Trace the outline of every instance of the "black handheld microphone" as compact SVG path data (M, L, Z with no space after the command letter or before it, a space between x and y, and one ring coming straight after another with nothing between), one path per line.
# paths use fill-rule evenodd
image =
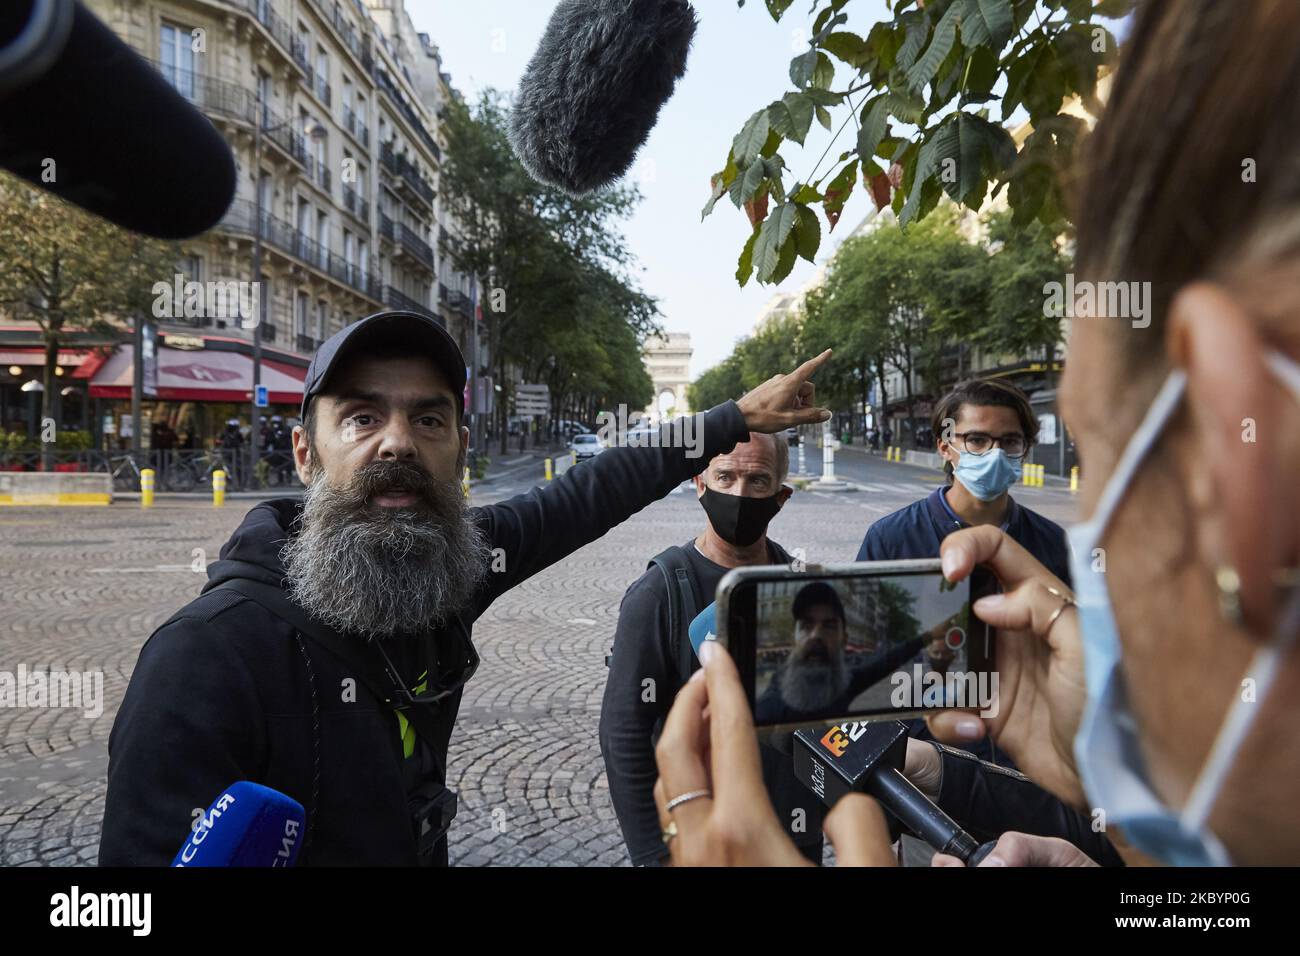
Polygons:
M902 772L906 750L907 734L905 725L897 721L847 722L832 727L824 733L806 728L795 731L793 762L796 776L830 807L849 792L867 793L877 799L917 836L939 852L955 856L968 866L976 866L995 846L994 841L981 845L907 779Z
M697 24L695 13L688 0L561 0L520 83L512 115L510 137L518 157L534 178L574 195L584 194L614 182L626 173L656 123L661 107L668 101L684 71Z
M34 184L130 230L165 239L185 238L202 232L219 222L235 194L236 170L232 151L214 125L157 71L75 0L5 0L0 8L0 165Z

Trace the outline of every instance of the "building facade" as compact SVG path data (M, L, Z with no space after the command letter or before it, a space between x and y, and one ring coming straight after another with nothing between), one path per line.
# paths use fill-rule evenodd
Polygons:
M174 355L168 340L185 341L189 353L227 351L246 356L247 375L227 384L251 402L253 334L256 325L264 358L263 385L273 370L286 376L270 384L272 411L294 411L294 379L301 383L309 357L322 341L351 321L386 308L410 309L437 319L466 347L473 310L451 294L473 286L444 263L439 241L450 225L439 219L438 174L443 152L437 113L454 92L430 38L417 34L400 0L88 0L86 5L214 123L232 147L239 175L235 199L222 221L207 233L182 243L175 276L157 277L168 283L255 291L256 295L206 301L207 308L156 310L162 367L193 365L192 356ZM112 402L122 386L90 381L90 397ZM207 418L249 413L237 401ZM183 398L203 402L202 388ZM210 435L212 422L193 426ZM149 408L172 418L177 410Z

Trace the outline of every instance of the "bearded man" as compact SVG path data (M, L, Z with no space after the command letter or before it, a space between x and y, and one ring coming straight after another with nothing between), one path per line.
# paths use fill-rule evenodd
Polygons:
M438 865L447 863L446 833L456 812L455 794L445 786L447 749L464 686L479 664L471 639L471 624L507 590L587 544L691 477L754 431L769 433L830 417L814 405L810 377L829 352L702 416L703 443L684 441L680 424L668 425L657 447L613 449L571 470L548 486L484 508L466 508L459 484L470 437L464 419L465 362L457 345L439 325L415 313L386 311L351 324L321 345L308 370L293 450L304 496L258 503L224 546L202 593L156 630L143 648L112 730L100 864L169 864L201 811L235 781L253 781L287 794L307 809L299 865Z

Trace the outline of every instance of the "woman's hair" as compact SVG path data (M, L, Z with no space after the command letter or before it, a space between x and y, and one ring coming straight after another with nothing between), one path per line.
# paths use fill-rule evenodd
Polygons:
M1139 10L1102 117L1084 143L1072 192L1077 230L1077 270L1084 281L1149 282L1149 327L1139 329L1120 315L1078 320L1104 322L1113 342L1116 377L1147 381L1164 375L1164 330L1171 299L1183 285L1201 278L1232 284L1234 276L1268 271L1300 252L1300 3L1290 0L1148 0Z

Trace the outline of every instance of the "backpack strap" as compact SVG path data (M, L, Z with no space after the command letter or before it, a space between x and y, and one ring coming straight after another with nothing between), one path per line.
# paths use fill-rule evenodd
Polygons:
M669 597L669 628L671 652L682 682L686 681L698 665L689 637L689 626L702 608L697 584L685 549L679 546L672 546L653 558L647 567L657 566L663 576Z
M280 587L248 578L231 578L209 590L227 589L242 595L291 625L301 634L350 667L371 693L395 713L399 713L415 727L417 735L424 739L437 767L445 779L445 769L433 743L439 737L431 704L398 707L395 703L394 687L400 680L400 675L393 674L375 660L373 656L364 654L364 648L359 643L312 619L300 608L292 602Z

